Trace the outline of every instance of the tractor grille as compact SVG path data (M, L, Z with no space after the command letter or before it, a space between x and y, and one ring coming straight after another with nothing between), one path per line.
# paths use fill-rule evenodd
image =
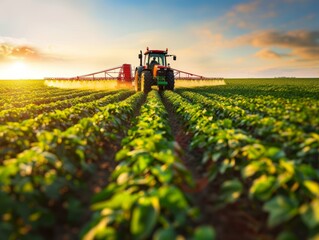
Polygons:
M164 69L159 69L157 73L157 76L166 76L166 70Z

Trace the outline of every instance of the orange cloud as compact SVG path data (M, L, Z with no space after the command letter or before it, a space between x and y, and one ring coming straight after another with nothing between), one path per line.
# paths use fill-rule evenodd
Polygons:
M298 60L310 61L312 60L316 61L319 61L319 47L304 47L306 48L301 47L300 48L296 48L292 51L294 55L300 56L301 59Z
M17 46L12 44L4 43L0 43L0 60L4 61L12 59L19 59L36 60L40 60L42 57L41 53L35 48L30 46L25 45Z
M319 61L319 31L310 31L304 30L286 31L288 32L281 31L268 30L264 31L261 31L239 37L234 41L235 45L250 45L256 47L261 47L265 48L278 47L287 49L291 51L291 56L297 57L299 61L300 60L312 60ZM257 52L255 56L271 58L280 57L283 55L276 55L275 51L266 50L262 50Z
M44 53L36 48L36 47L21 43L13 43L1 42L0 40L0 63L6 62L14 60L23 60L39 62L42 61L65 61L66 59L62 57L57 56L53 56L49 54Z
M39 53L35 48L28 46L17 46L12 49L11 55L14 57L19 58L36 59L40 58L40 54Z
M281 31L268 30L262 31L255 33L249 34L242 37L238 38L238 42L249 43L253 45L258 47L263 46L276 46L288 48L297 47L319 47L319 31L314 31L300 30L285 32Z
M256 53L255 56L260 57L258 58L273 59L279 59L284 57L288 57L292 55L288 54L284 54L278 53L272 50L268 49L262 49Z

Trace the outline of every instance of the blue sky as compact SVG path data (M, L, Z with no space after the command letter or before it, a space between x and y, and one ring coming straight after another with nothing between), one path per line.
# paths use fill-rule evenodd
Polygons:
M57 0L53 1L37 0L0 0L0 79L13 77L41 78L47 76L63 76L68 77L98 71L130 62L134 66L138 65L137 53L147 47L165 50L167 46L170 52L177 55L177 61L171 63L172 67L210 77L275 77L280 76L319 77L319 0L257 0L199 1L165 0L161 1L95 0Z

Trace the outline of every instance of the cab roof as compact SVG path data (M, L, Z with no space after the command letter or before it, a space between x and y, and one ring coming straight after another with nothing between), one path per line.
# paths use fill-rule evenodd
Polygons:
M151 54L151 53L160 54L167 54L167 50L149 50L145 51L144 55Z

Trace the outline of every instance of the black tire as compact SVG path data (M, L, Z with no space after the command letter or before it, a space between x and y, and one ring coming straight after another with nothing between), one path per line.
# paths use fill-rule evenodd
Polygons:
M166 76L167 85L166 86L166 90L169 90L174 91L175 82L174 73L171 71L169 71Z
M152 81L152 76L150 71L143 71L141 75L141 90L146 94L151 91Z
M141 91L141 80L139 76L138 77L138 72L136 69L135 74L135 79L134 77L135 86L135 90L136 92Z

